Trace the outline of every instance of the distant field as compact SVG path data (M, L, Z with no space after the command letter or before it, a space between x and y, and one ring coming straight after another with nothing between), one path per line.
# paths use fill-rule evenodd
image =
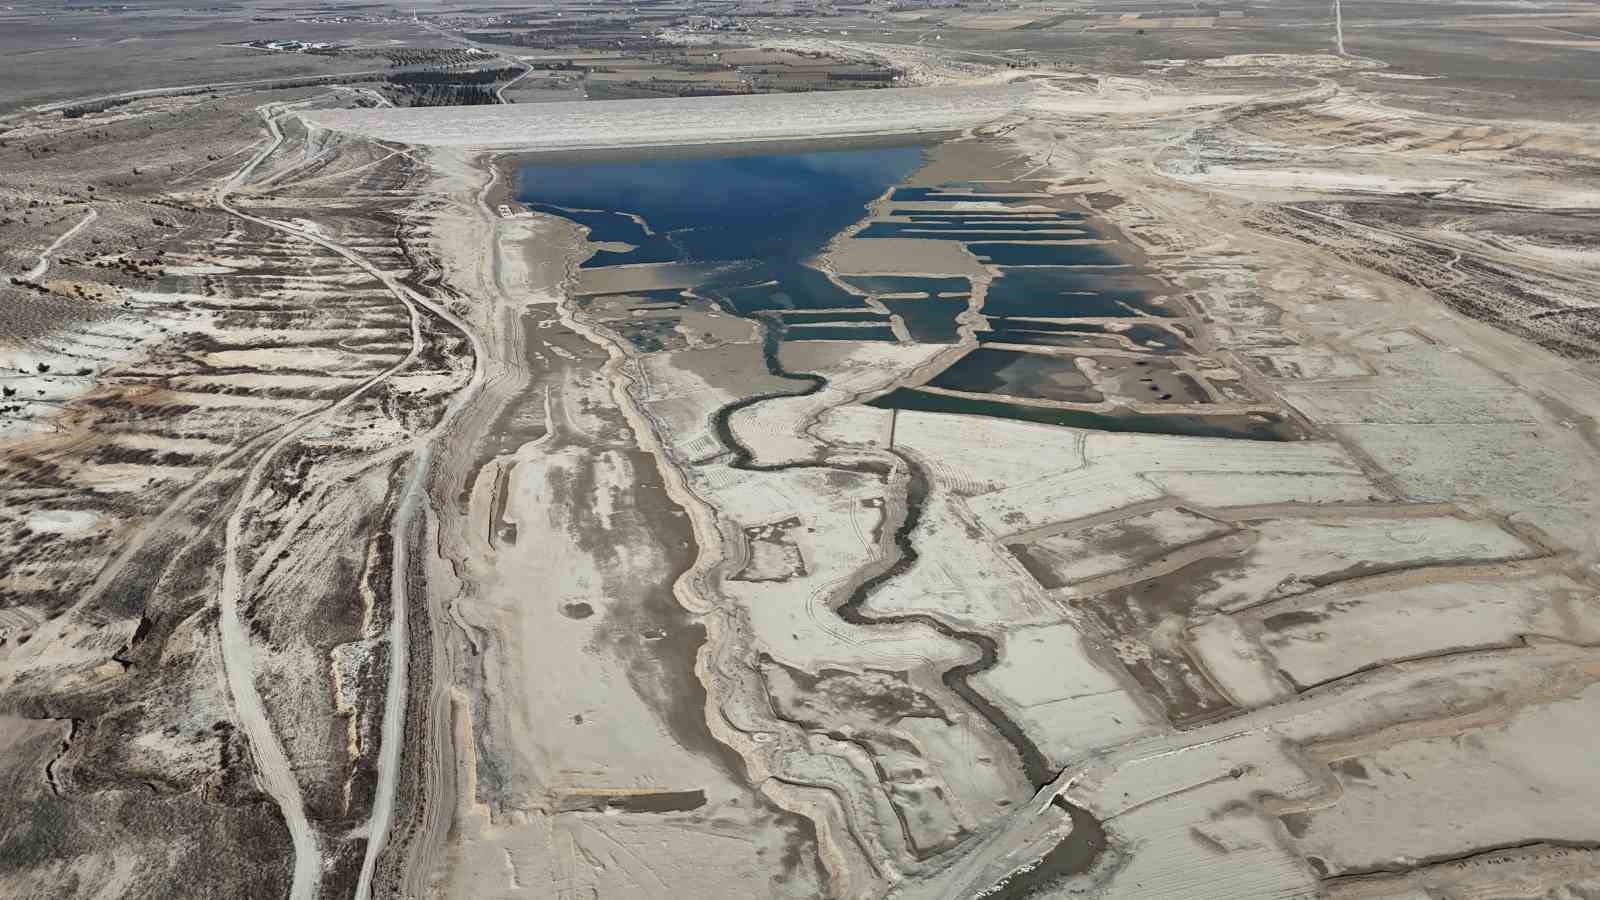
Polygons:
M413 25L368 23L259 22L244 14L228 17L184 11L73 12L49 11L0 10L0 114L38 104L123 91L385 69L389 60L352 54L330 55L266 51L229 45L262 39L290 39L370 46L441 44L442 39Z

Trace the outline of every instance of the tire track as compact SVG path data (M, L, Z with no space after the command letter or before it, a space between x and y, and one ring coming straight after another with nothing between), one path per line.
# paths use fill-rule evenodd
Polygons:
M20 276L22 280L31 282L36 281L47 272L50 260L50 256L98 217L98 211L92 207L79 222L66 232L60 236L39 254L38 262L26 272Z
M480 389L483 377L481 344L476 334L451 312L410 289L343 244L307 230L239 210L227 200L284 141L277 117L290 106L269 104L259 108L272 140L214 194L217 206L237 218L311 242L337 254L377 280L409 310L412 345L406 356L325 408L305 416L263 451L252 467L225 532L223 584L219 592L224 665L230 690L266 789L283 811L296 852L291 900L309 900L317 896L323 862L314 829L306 815L301 790L254 683L254 650L239 614L239 604L249 588L239 568L237 547L249 498L255 493L270 461L287 444L416 361L423 348L422 308L448 323L466 337L473 349L473 373L466 387L455 393L435 427L414 441L417 449L390 528L394 543L389 640L391 663L379 749L373 810L367 826L368 842L356 896L370 897L372 877L392 820L408 681L409 641L406 538L431 466L432 442Z
M290 896L293 900L310 900L317 895L323 865L316 834L305 812L303 796L287 754L273 727L255 682L255 649L238 609L249 588L238 557L244 518L272 459L289 443L412 363L422 350L420 318L415 307L400 296L410 313L411 349L399 362L366 380L333 403L302 418L264 449L252 464L226 524L223 548L223 574L218 596L221 651L230 695L249 744L263 787L280 808L290 833L295 855ZM268 125L270 141L213 194L216 205L233 216L278 231L305 237L303 231L239 211L227 199L284 141L276 120L283 107L269 105L258 109Z

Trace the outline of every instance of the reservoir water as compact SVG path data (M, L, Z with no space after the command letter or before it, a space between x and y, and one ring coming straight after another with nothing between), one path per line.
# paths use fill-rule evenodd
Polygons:
M866 215L868 205L920 166L924 157L920 145L825 151L677 157L668 155L613 162L536 162L520 169L516 198L533 209L560 215L591 228L591 240L631 245L631 250L602 250L583 263L586 268L652 262L757 262L695 290L726 302L743 314L769 309L861 307L861 298L841 289L820 272L804 265L836 235Z
M927 383L932 392L906 386L870 402L874 406L1002 417L1101 430L1278 440L1299 438L1294 424L1272 416L1086 410L1036 404L1094 404L1106 399L1105 386L1141 401L1206 404L1210 397L1189 375L1114 354L1143 351L1154 356L1187 350L1183 337L1150 321L1184 315L1171 289L1088 212L1069 209L1035 182L954 184L937 187L900 187L925 161L921 143L856 149L648 156L622 161L536 161L520 169L516 197L533 210L563 216L585 226L598 249L581 266L593 270L644 264L680 263L697 266L689 290L655 289L654 270L616 273L649 286L622 294L587 293L582 304L622 297L629 310L628 339L647 352L674 346L672 308L709 299L741 315L763 315L774 325L767 334L769 367L778 367L775 351L781 341L897 341L887 309L914 343L955 343L974 288L968 277L901 274L845 276L837 282L808 264L836 237L862 220L875 200L890 196L884 216L854 234L868 248L875 238L920 238L961 243L992 272L976 323L980 345ZM1094 384L1067 354L1022 353L993 344L1072 348L1097 355Z

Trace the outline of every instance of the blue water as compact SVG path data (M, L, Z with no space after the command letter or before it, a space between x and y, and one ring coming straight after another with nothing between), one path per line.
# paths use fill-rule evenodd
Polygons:
M1087 341L1083 339L1119 333L1144 349L1172 351L1183 349L1187 344L1182 337L1166 329L1148 325L1135 325L1117 332L1098 324L1042 322L994 317L989 320L990 330L979 334L979 341L1050 346L1120 346L1120 343Z
M1124 317L1143 312L1160 316L1172 315L1173 312L1151 302L1149 296L1162 286L1149 277L1088 269L1036 267L1008 269L991 283L985 299L983 313L993 316L1095 317Z
M953 343L959 340L959 329L957 318L969 306L969 300L964 299L925 299L879 300L884 306L901 317L911 338L918 343Z
M1071 231L1077 233L1090 233L1073 222L1046 220L1007 221L1003 220L926 220L914 219L910 221L875 222L868 226L868 230L882 226L892 226L898 230L912 230L934 232L950 232L973 231L998 232L1005 234L1026 233L1043 230L1048 231Z
M809 323L823 323L856 322L888 325L888 316L877 311L869 311L821 312L786 312L778 314L781 321L791 325L805 325Z
M1105 399L1068 357L1018 352L1004 349L980 348L971 351L928 383L932 386L968 392L993 393L1015 397L1085 403L1097 403Z
M892 202L975 202L1037 204L1048 199L1037 196L954 192L942 187L903 187L896 189L890 198Z
M654 158L602 163L530 163L520 170L516 199L537 209L553 212L595 229L591 239L621 241L641 248L628 253L600 253L583 265L590 267L640 262L764 259L780 277L791 265L814 255L837 233L862 217L866 206L921 165L923 151L917 146L857 150L677 158ZM620 213L631 213L643 218L655 235L650 236Z
M1016 243L975 243L967 243L967 249L983 261L1003 266L1123 266L1126 262L1109 250L1107 245L1034 244Z
M796 261L762 261L755 270L744 270L729 278L715 279L696 288L697 293L715 298L742 316L767 310L866 308L863 298L840 288L819 271Z
M1082 213L1067 212L1015 211L993 210L962 212L950 211L936 212L893 208L888 212L891 216L907 218L915 221L965 223L1054 223L1078 223L1086 220Z
M1077 348L1086 350L1122 348L1120 342L1102 335L1007 329L997 328L977 334L981 345L985 346L997 343L1049 347ZM990 320L992 325L1006 320Z
M885 222L874 222L855 234L861 238L909 238L954 240L967 242L984 241L1002 241L1013 242L1074 240L1094 237L1093 233L1084 229L1049 226L1049 230L1039 231L1038 226L1018 225L974 226L962 224Z
M804 264L841 231L858 221L871 203L922 164L922 149L917 145L873 149L678 158L662 157L603 163L530 163L519 171L517 198L531 208L565 217L590 228L590 240L633 244L632 251L600 250L581 265L588 268L641 263L745 261L749 264L727 270L694 289L745 315L767 310L864 308L863 297L839 287L819 271Z
M844 287L806 264L836 235L861 219L870 204L887 193L904 201L977 201L1036 204L1039 199L1019 193L964 193L950 187L894 187L919 167L924 156L918 145L854 150L640 159L611 162L531 162L518 172L517 199L538 211L564 216L588 228L591 241L630 245L631 249L598 251L582 265L590 268L643 263L740 261L693 287L697 295L713 298L738 314L800 310L854 310L855 327L826 334L883 338L882 315L869 312L866 294L911 294L925 299L891 305L918 342L950 342L958 339L955 317L965 308L970 282L962 277L866 276L844 278ZM1008 267L992 282L984 312L992 316L1128 316L1140 312L1171 315L1147 299L1164 286L1129 269L1074 269L1061 266L1104 266L1122 262L1101 245L1040 244L1096 228L1081 211L962 209L905 212L906 222L871 224L860 236L935 236L965 242L974 253ZM1047 343L1046 329L995 323L1020 341ZM682 300L676 290L645 298L659 303Z
M787 341L864 341L895 342L896 338L891 328L887 326L818 326L787 329L783 338Z
M902 320L916 342L954 342L960 337L956 319L967 306L972 286L966 277L858 276L836 282L806 264L835 236L861 219L870 204L892 189L895 200L951 202L953 210L900 212L905 222L873 224L862 236L935 236L964 242L971 251L1000 268L989 287L983 311L995 328L979 340L1042 343L1090 339L1107 331L1098 325L1007 321L1015 316L1090 317L1172 316L1177 308L1152 299L1171 288L1115 255L1108 244L1046 244L1045 239L1099 228L1083 213L1044 210L1031 182L1018 183L1011 194L964 193L951 187L894 188L923 162L919 146L861 150L641 159L623 162L529 163L519 173L517 199L533 209L566 217L586 227L592 241L628 247L599 251L582 264L590 268L642 263L722 263L687 295L675 289L629 294L638 306L658 309L698 303L695 297L712 297L742 315L778 313L779 327L768 336L789 340L896 341L884 314L866 305L871 294ZM988 347L977 348L933 382L967 391L991 392L995 399L950 396L904 387L871 401L873 406L994 416L1096 429L1280 440L1303 438L1294 422L1270 416L1110 413L1044 408L1006 401L1006 396L1094 402L1101 396L1068 359ZM1143 323L1126 336L1155 350L1177 350L1184 342L1172 333ZM628 338L647 351L663 349L656 318ZM1005 204L1027 208L960 208L963 201ZM890 293L911 299L881 300Z
M966 295L970 293L970 283L966 277L884 276L843 276L843 281L870 294L921 294L929 296L944 295Z
M638 244L647 240L647 235L637 223L623 214L599 210L582 210L570 209L547 203L527 202L529 208L536 211L564 217L587 227L590 231L590 239L597 242L624 242Z

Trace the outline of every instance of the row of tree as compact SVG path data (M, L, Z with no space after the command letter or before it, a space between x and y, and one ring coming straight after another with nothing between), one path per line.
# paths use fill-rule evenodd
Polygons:
M408 106L450 106L491 105L499 102L492 86L444 84L431 84L409 85L402 84L391 88L397 102Z
M503 68L457 71L434 70L405 72L389 74L385 77L389 83L399 85L486 85L509 80L520 74L523 70L516 67L503 67Z

